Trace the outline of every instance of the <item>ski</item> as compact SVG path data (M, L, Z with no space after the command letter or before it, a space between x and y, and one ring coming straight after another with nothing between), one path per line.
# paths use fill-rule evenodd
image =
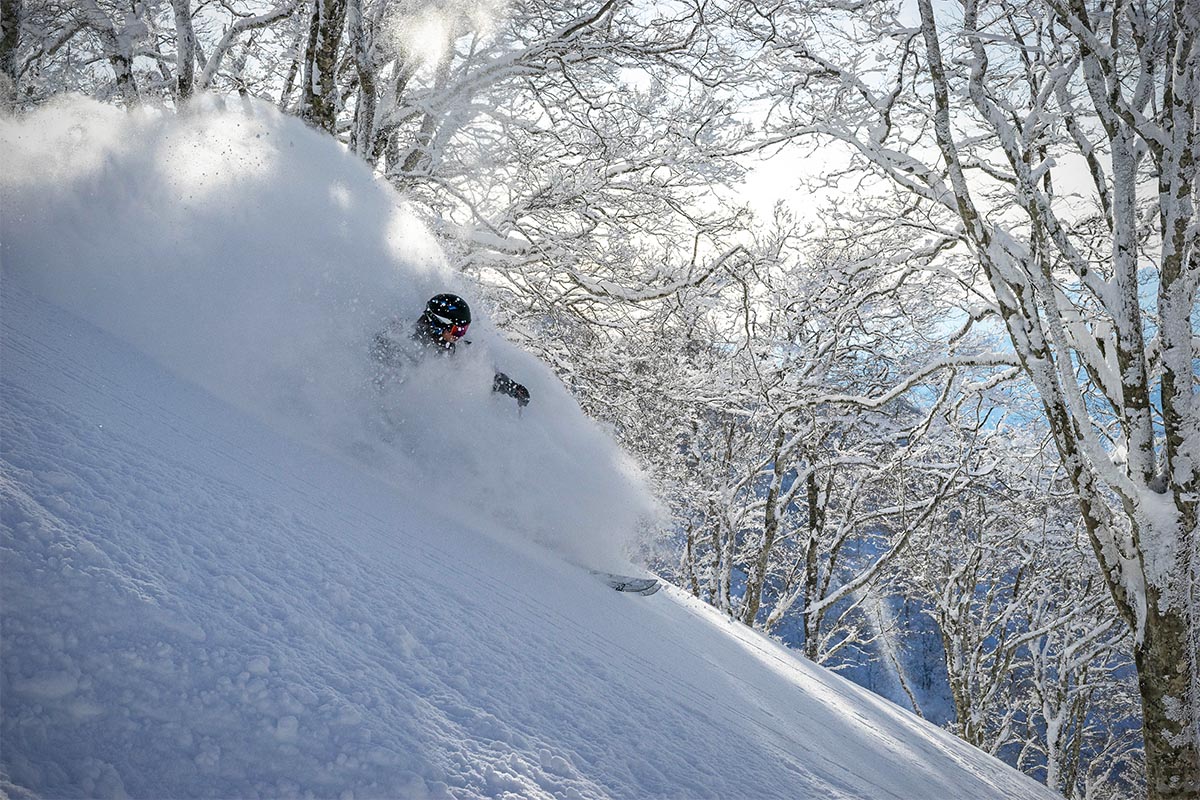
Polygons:
M589 572L617 591L648 596L657 592L661 587L660 580L653 578L645 578L615 574L590 569Z

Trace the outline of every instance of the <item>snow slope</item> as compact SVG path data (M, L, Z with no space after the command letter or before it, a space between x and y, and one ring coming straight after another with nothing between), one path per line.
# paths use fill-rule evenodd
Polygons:
M1056 796L1001 763L670 589L648 598L613 593L571 562L618 564L622 547L647 510L638 479L547 373L481 326L477 350L456 370L432 367L386 398L371 397L355 369L361 328L446 281L429 241L386 191L329 143L265 109L212 111L184 120L122 115L72 101L27 124L0 129L0 145L23 156L2 180L0 301L0 792L13 797L329 797L1028 798ZM185 219L156 220L156 207L183 199L178 169L221 171L243 146L242 137L273 140L257 158L296 159L252 189L216 190ZM330 207L296 200L333 181L358 199L366 213L347 217L340 249L322 254ZM522 372L536 398L525 417L473 384L497 360ZM186 165L148 155L187 135L193 149ZM44 170L33 163L63 149L63 136L78 136L79 150ZM383 437L371 404L393 411ZM330 280L326 259L351 265ZM363 245L368 230L390 232ZM306 323L290 322L290 302Z

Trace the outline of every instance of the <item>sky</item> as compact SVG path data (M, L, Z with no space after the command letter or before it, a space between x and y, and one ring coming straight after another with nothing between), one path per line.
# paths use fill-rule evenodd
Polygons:
M14 155L0 183L0 363L0 791L11 797L765 798L1033 798L1055 794L904 710L808 662L671 586L648 598L613 592L587 568L645 571L634 563L637 539L656 514L641 476L541 364L507 344L481 314L465 353L415 368L398 386L376 389L365 353L372 331L437 288L457 288L433 242L396 196L335 144L267 107L232 105L180 117L115 111L83 99L65 99L21 122L0 121L0 147ZM488 389L496 365L529 386L534 400L524 412Z

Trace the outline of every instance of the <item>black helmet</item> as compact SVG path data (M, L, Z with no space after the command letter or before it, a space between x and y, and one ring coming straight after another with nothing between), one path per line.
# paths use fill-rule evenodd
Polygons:
M469 306L460 296L444 293L435 296L428 301L417 327L419 337L448 350L453 350L455 342L466 334L471 318Z
M427 303L425 313L431 323L440 324L444 327L459 325L465 326L471 323L471 311L465 300L455 294L443 293L432 297Z

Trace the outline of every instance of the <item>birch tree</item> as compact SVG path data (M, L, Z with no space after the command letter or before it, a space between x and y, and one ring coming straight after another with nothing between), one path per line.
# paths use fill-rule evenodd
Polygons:
M504 23L489 31L468 30L449 43L436 64L405 83L406 94L393 109L381 115L377 130L390 139L383 148L388 176L437 210L435 223L446 236L458 264L513 299L510 306L597 322L603 306L649 304L744 261L744 215L739 203L717 202L715 190L737 178L741 169L723 153L744 131L730 115L727 96L687 77L686 71L706 46L697 5L686 1L644 9L618 2L557 4L532 1L510 5ZM463 21L450 34L468 27Z
M314 126L332 133L336 133L340 100L338 80L338 67L347 12L347 0L312 0L309 33L303 68L303 85L301 107L301 116Z
M776 138L818 137L848 148L863 168L908 192L923 210L931 235L955 241L962 283L979 293L970 318L999 320L1025 375L1035 387L1115 608L1133 637L1142 701L1149 791L1155 799L1200 795L1200 677L1197 670L1197 603L1200 404L1197 400L1197 286L1200 276L1195 217L1200 43L1196 0L1159 3L1020 2L964 0L961 16L939 15L930 0L918 0L916 19L903 18L889 3L831 4L823 22L809 22L808 36L787 41L775 36L776 20L751 15L744 20L792 75ZM1070 165L1083 165L1086 182L1068 183Z
M16 107L18 90L17 57L20 38L21 19L24 12L24 4L22 0L1 0L0 5L0 112L10 112Z
M926 612L934 622L943 646L946 674L956 715L950 728L967 741L996 756L1016 749L1015 763L1069 797L1085 796L1098 774L1107 774L1110 784L1136 786L1129 776L1113 774L1118 765L1133 773L1129 760L1138 753L1139 743L1126 727L1133 709L1119 701L1129 695L1132 682L1121 677L1131 671L1128 633L1114 613L1097 570L1087 562L1074 528L1079 515L1057 505L1051 493L1023 491L1021 476L1010 470L1004 475L993 472L987 485L964 493L937 521L938 534L916 547L917 559L906 572L911 594L926 597ZM1012 461L1011 454L998 452L984 457Z
M653 455L657 471L682 460L671 481L682 486L676 508L684 534L682 572L686 586L741 622L770 631L799 630L794 639L811 659L836 666L867 655L871 638L861 606L873 586L886 583L898 556L939 506L962 488L962 449L929 432L940 403L925 411L898 400L874 407L857 399L892 381L924 356L917 330L941 312L936 289L915 276L898 297L895 278L860 240L857 253L830 250L811 262L777 244L746 273L727 278L723 290L697 299L705 311L681 309L686 330L655 338L656 348L679 342L680 351L662 360L688 365L687 371L665 367L654 390L676 415L672 445ZM629 445L640 453L649 436L639 427ZM658 423L670 414L642 414Z
M36 104L57 91L81 91L129 105L145 100L182 105L197 92L248 84L257 89L269 81L245 75L245 61L253 52L256 63L272 63L276 55L269 45L252 42L254 36L284 22L297 8L298 0L283 0L274 6L252 2L197 2L182 0L137 2L126 7L99 0L60 3L56 0L24 0L13 5L21 11L16 47L4 56L12 59L13 102ZM108 75L94 66L99 62L109 65Z
M1141 737L1131 723L1138 718L1131 635L1116 613L1092 554L1064 472L1046 440L1043 426L1029 415L1018 393L1003 385L951 404L952 426L974 443L970 449L969 486L940 508L903 558L894 586L909 604L916 604L934 625L954 714L947 727L976 746L1005 759L1069 797L1127 796L1141 794ZM930 635L911 623L894 644L902 654Z

